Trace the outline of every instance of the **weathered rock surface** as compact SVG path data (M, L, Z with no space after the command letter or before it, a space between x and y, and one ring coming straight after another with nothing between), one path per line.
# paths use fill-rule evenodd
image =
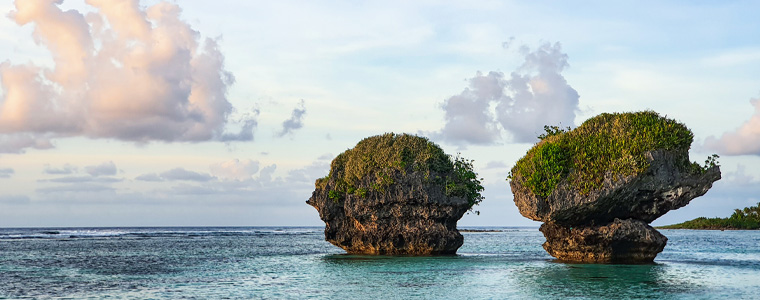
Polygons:
M463 243L463 236L456 230L456 223L470 207L467 200L463 198L446 196L441 186L428 182L423 174L416 173L404 175L397 173L394 177L396 184L389 186L384 193L371 193L364 197L351 194L341 200L331 199L328 192L335 183L334 179L328 182L326 188L315 190L307 203L316 208L325 224L325 240L353 254L377 254L420 255L453 254Z
M694 134L684 125L651 111L643 112L603 114L588 120L575 129L563 130L557 127L546 127L547 134L538 137L542 140L512 167L510 184L516 205L522 215L533 220L545 222L540 229L546 238L545 250L554 257L566 261L604 263L641 263L652 262L658 253L662 251L668 239L647 224L671 210L681 208L697 197L704 195L721 176L716 155L710 156L703 166L690 162L688 153Z
M677 166L676 154L662 150L645 153L650 166L643 174L621 177L605 176L602 188L583 195L573 188L568 180L561 181L548 197L542 198L528 191L526 187L520 186L521 180L512 180L510 184L514 195L514 201L522 215L533 220L545 222L553 222L566 225L605 224L615 219L637 219L649 223L671 210L685 206L694 198L704 195L711 187L713 183L722 177L718 166L713 167L702 173L683 171Z
M547 240L543 245L544 249L551 255L560 260L566 261L592 263L643 263L652 262L658 253L663 250L668 239L643 221L632 219L623 220L615 219L614 221L603 226L588 226L572 227L555 223L544 223L539 230L544 234Z
M454 158L445 154L439 146L422 137L405 134L398 135L390 133L362 139L354 148L346 150L332 161L329 176L315 180L315 190L307 203L315 208L325 223L325 240L353 254L421 255L454 254L463 243L463 236L457 231L456 223L466 212L483 199L480 193L483 189L470 161L458 156Z

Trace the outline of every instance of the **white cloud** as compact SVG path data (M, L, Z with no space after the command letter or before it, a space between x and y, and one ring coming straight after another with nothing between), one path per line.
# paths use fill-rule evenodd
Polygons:
M187 170L183 168L175 168L164 172L159 175L165 180L174 181L186 181L207 182L215 179L215 177L205 173L200 173L192 171Z
M116 175L118 170L115 164L111 161L105 162L98 165L87 166L83 169L90 175L95 177L100 176L109 176Z
M292 113L290 118L282 122L282 129L277 135L278 137L282 137L288 134L290 134L295 130L299 129L303 127L303 120L306 113L305 105L304 100L301 100L297 107L293 109Z
M43 172L46 174L57 175L66 175L76 173L78 169L76 166L71 165L67 163L62 166L63 167L57 168L52 167L48 164L46 164L45 163Z
M527 143L536 141L537 135L541 133L544 125L557 125L570 126L574 124L575 115L579 110L579 96L576 90L572 88L561 74L564 68L568 66L567 55L563 53L560 44L544 43L533 51L526 46L521 47L520 51L524 58L524 63L507 77L504 73L493 71L486 74L479 72L469 80L469 86L461 93L445 100L442 106L446 114L444 128L438 133L444 140L457 144L493 144L501 138L501 128L511 135L513 142Z
M181 10L178 5L162 2L143 8L137 0L112 1L108 0L90 0L86 2L96 10L87 14L74 10L62 11L57 1L15 0L15 10L8 15L20 26L33 24L35 41L51 51L54 66L49 68L30 64L13 64L7 61L0 65L0 75L4 92L0 106L0 152L18 152L25 148L51 148L50 138L81 136L93 138L109 138L138 142L163 141L252 140L256 114L241 117L241 132L233 134L223 132L233 108L227 98L227 89L234 81L233 75L224 68L224 58L215 39L206 39L200 43L200 34L180 19Z
M25 149L29 148L38 149L49 149L54 147L50 139L49 134L38 135L27 133L18 133L6 134L0 133L0 153L23 153ZM3 110L0 110L0 119L2 119ZM2 64L0 64L0 72L2 72ZM2 109L2 104L0 101L0 109Z
M210 169L212 174L219 178L231 180L244 180L251 179L253 175L259 171L259 161L245 160L241 161L237 158L232 160L211 165Z
M41 182L69 183L81 183L88 182L107 183L111 183L120 182L124 180L120 178L106 177L80 176L68 176L66 177L62 177L50 179L38 180Z
M750 103L754 108L754 113L751 118L734 131L726 132L718 138L711 136L705 139L705 148L717 151L723 155L760 155L760 98L750 99Z
M143 174L136 177L135 180L153 182L160 182L165 180L159 175L155 173L150 173L148 174Z

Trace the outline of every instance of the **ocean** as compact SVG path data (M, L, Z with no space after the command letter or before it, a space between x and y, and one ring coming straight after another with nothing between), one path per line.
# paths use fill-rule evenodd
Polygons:
M314 227L165 227L161 228L48 228L0 229L0 299L760 299L760 231L661 230L669 239L668 244L652 265L573 264L557 262L542 249L543 235L535 228L487 227L497 232L464 232L465 243L456 256L402 257L347 255L340 249L323 240L322 228Z

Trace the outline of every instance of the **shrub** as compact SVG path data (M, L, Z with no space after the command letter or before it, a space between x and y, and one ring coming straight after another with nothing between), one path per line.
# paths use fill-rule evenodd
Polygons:
M659 227L659 228L670 229L760 229L760 203L756 206L746 207L743 209L736 209L734 213L728 218L710 218L700 217L692 220L677 224Z
M702 171L717 164L717 155L707 160L705 168L689 161L688 151L693 140L693 134L686 126L674 120L663 117L653 111L643 111L630 113L603 113L586 121L577 128L564 130L556 126L545 126L546 133L539 136L540 141L521 158L511 170L507 180L521 180L522 185L527 187L537 196L546 197L552 193L560 181L569 180L571 186L584 195L601 188L605 175L624 176L639 174L649 167L646 152L661 149L677 154L679 167L685 171Z
M423 137L405 134L386 133L381 135L366 138L361 141L353 148L347 150L336 157L331 164L331 169L328 176L316 180L315 185L317 189L332 188L328 193L331 198L342 200L351 195L358 197L366 197L373 193L383 193L391 186L397 183L395 178L412 173L421 173L428 182L439 185L444 188L447 196L455 196L465 198L471 208L483 200L481 180L473 170L472 160L468 160L459 156L453 157L444 153L440 147ZM333 185L327 184L332 180Z

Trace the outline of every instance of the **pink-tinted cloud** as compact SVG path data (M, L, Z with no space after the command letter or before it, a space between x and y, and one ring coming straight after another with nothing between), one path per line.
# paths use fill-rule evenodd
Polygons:
M723 155L760 155L760 98L750 99L750 103L754 108L754 114L747 121L734 131L725 133L718 138L711 136L705 140L705 147L718 152Z
M568 65L568 56L563 52L559 43L544 43L534 50L524 46L519 49L524 58L523 64L508 76L501 72L492 71L487 74L479 72L469 80L469 86L461 93L445 100L443 106L446 122L443 129L438 133L443 139L456 144L493 144L501 139L502 130L506 131L514 142L535 142L537 137L543 130L543 125L555 125L572 126L579 103L579 95L567 82L561 73Z
M224 68L224 59L216 40L206 38L200 43L201 35L180 18L181 10L179 6L165 2L142 8L138 0L86 0L97 11L85 14L75 10L63 11L59 6L62 1L48 0L15 0L15 10L8 15L20 26L34 26L34 41L50 50L55 65L50 67L4 62L0 65L0 77L4 93L0 105L0 152L17 152L28 147L45 148L46 144L19 141L6 136L23 135L31 140L39 137L52 138L83 136L94 138L111 138L135 142L166 141L252 140L256 114L241 118L242 130L239 134L223 132L233 108L227 98L227 89L234 81L233 75Z

